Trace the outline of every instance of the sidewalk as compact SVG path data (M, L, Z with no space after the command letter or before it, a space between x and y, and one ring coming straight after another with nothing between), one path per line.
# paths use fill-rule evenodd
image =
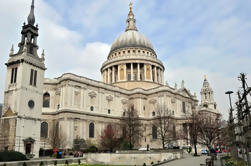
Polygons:
M186 158L180 159L166 163L161 165L162 166L200 166L200 164L205 164L205 162L206 158L210 158L211 157L207 156L202 155L204 156L195 157L191 155L187 155ZM221 166L220 158L218 156L216 161L214 161L214 166Z

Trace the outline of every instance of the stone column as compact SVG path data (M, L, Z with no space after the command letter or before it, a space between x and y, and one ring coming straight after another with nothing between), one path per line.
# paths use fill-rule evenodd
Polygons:
M118 75L117 82L121 81L120 78L120 66L119 64L117 69L118 73L117 71Z
M150 66L150 78L152 82L153 80L152 69L152 65L148 65Z
M137 79L139 82L140 78L140 64L138 62L137 67Z
M146 79L146 64L144 64L144 82Z
M75 90L74 92L74 88L75 87L71 86L71 105L73 108L74 104L75 92L74 94Z
M81 88L80 93L80 107L82 110L83 106L83 101L84 95L83 97L84 93L83 88Z
M60 108L63 107L63 87L61 87L60 90Z
M159 70L160 78L159 83L163 84L162 83L162 72L160 68Z
M162 72L162 84L164 84L164 69Z
M104 76L105 74L104 79L105 81L103 82L108 83L107 80L107 70L105 68L104 72Z
M154 72L155 78L154 82L157 82L157 68L158 67L154 66Z
M134 80L133 75L133 63L131 63L131 80Z
M159 80L161 80L160 77L160 69L159 67L157 71L158 73L158 83L162 82Z
M115 67L113 65L112 70L112 83L116 82L115 81Z
M111 81L111 71L110 67L106 70L108 70L108 79L107 83L110 84L111 83L110 79Z
M127 81L128 80L127 75L127 66L128 65L124 64L124 81Z

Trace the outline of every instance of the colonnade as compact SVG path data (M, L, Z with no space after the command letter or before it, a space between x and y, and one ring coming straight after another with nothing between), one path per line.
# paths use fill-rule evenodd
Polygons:
M126 63L124 64L115 65L104 69L102 72L103 82L110 84L113 83L124 81L151 81L156 83L163 84L164 82L164 73L163 69L159 66L150 64L142 63Z

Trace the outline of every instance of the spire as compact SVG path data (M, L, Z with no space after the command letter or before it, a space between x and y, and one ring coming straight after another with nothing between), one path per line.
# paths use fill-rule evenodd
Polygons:
M185 88L184 84L185 84L184 80L182 80L181 87L183 90Z
M28 24L33 25L34 25L35 21L34 10L34 0L32 0L32 2L30 12L28 18L27 17Z
M127 27L126 25L126 30L124 31L133 30L137 31L136 24L136 18L135 20L134 15L132 9L132 3L130 3L129 6L129 10L128 17L126 21Z
M14 54L14 48L13 44L12 44L9 55L10 55L10 56Z
M44 48L41 55L41 56L42 61L46 61L45 60Z

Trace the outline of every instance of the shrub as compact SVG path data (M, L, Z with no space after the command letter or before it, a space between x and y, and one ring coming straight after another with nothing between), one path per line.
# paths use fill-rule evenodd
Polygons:
M228 157L226 160L225 166L245 166L246 164L246 162L242 159L238 159L236 160L232 158Z
M27 160L26 156L23 154L19 152L13 151L3 151L1 152L0 153L0 161L18 161Z
M97 147L93 145L94 146L89 147L87 150L87 152L94 153L98 151L98 148Z
M81 162L80 159L78 159L78 163L80 166Z

